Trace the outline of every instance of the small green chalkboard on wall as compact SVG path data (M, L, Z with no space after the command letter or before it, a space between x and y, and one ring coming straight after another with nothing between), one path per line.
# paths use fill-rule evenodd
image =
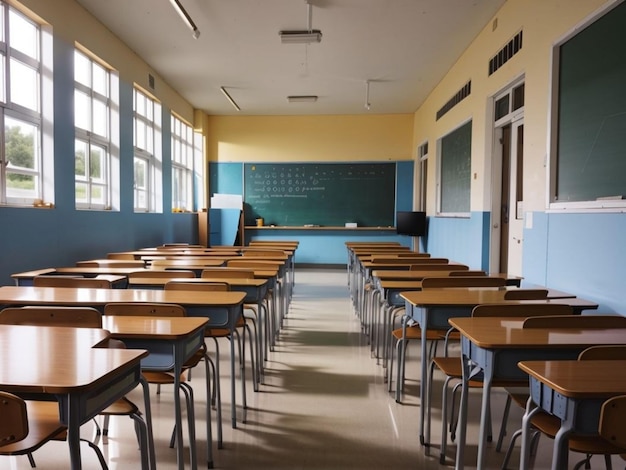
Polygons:
M343 227L347 223L355 223L360 227L387 227L394 226L396 174L396 163L250 163L244 165L244 209L246 225L255 225L256 218L263 218L265 225L288 226L322 226Z

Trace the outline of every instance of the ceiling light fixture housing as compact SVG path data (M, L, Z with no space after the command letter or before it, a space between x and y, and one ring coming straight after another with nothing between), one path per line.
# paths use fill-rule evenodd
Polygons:
M321 42L322 34L320 30L314 30L312 27L312 6L309 0L305 0L307 7L307 30L283 30L279 31L279 35L283 44L308 44Z
M288 31L280 31L279 33L281 40L282 44L303 44L320 43L322 38L322 34L320 30L309 30L311 31L303 30L290 30Z
M198 39L200 35L200 31L189 14L183 6L179 0L170 0L170 2L183 21L187 24L188 27L192 30L194 39Z
M314 95L293 95L287 97L288 102L292 103L295 102L316 102L318 98L318 96Z

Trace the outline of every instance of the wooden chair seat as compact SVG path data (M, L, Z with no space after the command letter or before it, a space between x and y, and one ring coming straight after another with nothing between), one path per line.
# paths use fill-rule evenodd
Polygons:
M32 453L51 440L64 438L67 427L60 422L59 413L59 404L55 401L36 401L26 400L25 403L28 420L28 434L21 440L0 447L0 455L23 455ZM3 416L3 420L7 419Z

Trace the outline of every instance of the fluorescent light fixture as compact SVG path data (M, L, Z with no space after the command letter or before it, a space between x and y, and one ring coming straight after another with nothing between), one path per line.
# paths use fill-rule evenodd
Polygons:
M287 97L288 102L292 103L295 102L316 102L318 98L318 96L314 95L293 95Z
M293 30L289 31L280 31L279 33L281 40L282 44L304 44L317 43L321 42L322 34L320 30Z
M194 39L198 39L200 35L200 31L199 30L194 22L191 17L182 5L179 0L170 0L170 2L177 12L181 18L193 32Z
M223 85L220 89L224 95L236 110L239 111L241 110L237 103L234 100L228 92L224 86Z

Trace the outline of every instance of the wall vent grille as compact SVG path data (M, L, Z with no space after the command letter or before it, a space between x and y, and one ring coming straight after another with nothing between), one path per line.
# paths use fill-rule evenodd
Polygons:
M492 75L518 52L522 49L522 44L523 32L521 31L513 37L500 51L489 60L489 67L488 76Z
M465 98L470 95L471 91L471 79L447 102L437 111L436 116L436 120L438 120Z

